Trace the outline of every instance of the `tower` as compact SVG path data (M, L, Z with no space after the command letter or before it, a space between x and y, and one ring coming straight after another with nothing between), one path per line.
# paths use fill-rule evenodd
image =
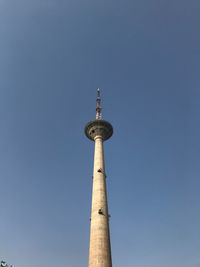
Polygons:
M96 107L96 119L88 123L85 128L85 133L87 137L91 140L95 142L94 158L93 177L92 203L91 210L90 234L89 253L89 262L88 267L112 267L111 248L110 242L109 223L109 217L107 197L106 182L105 166L104 159L104 153L103 142L111 137L113 133L112 125L108 122L102 119L102 111L101 104L100 91L98 88L97 92Z

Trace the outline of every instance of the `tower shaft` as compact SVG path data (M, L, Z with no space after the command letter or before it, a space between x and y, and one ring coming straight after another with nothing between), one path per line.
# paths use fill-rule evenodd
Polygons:
M109 217L107 199L106 180L104 158L103 138L101 134L94 137L95 145L94 158L93 181L92 203L91 212L90 238L89 257L89 267L112 267L111 250L110 242L109 225Z

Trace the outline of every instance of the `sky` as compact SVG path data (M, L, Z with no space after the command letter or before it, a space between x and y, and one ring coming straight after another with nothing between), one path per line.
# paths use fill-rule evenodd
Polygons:
M111 122L114 128L114 136L105 143L106 171L107 175L113 267L200 267L200 215L199 211L200 195L200 143L199 139L200 133L200 31L200 0L106 0L0 0L0 201L0 258L17 267L52 267L57 266L76 267L87 266L88 258L89 232L94 144L84 136L85 123L95 118L95 100L97 87L101 87L103 112L103 118Z

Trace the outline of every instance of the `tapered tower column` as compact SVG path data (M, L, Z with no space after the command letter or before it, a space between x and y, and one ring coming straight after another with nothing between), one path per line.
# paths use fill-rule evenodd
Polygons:
M106 181L105 169L104 158L104 153L103 142L111 137L113 133L113 129L111 124L101 118L100 94L98 90L96 114L96 120L90 122L86 125L85 129L85 133L87 137L95 142L94 160L93 177L92 205L91 210L90 240L89 249L89 267L112 267L111 250L110 242L109 223L109 218L107 198Z

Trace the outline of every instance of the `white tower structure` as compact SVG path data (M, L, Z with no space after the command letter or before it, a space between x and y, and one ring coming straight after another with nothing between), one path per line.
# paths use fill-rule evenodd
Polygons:
M102 119L102 111L101 104L100 91L98 88L97 92L96 107L96 119L88 123L85 128L85 133L87 137L91 140L95 142L94 156L93 179L92 203L91 210L90 236L89 251L89 262L88 267L112 267L111 248L110 241L109 220L108 203L107 199L106 180L105 168L104 157L104 149L103 145L104 141L110 138L113 133L113 129L112 125L108 122Z

